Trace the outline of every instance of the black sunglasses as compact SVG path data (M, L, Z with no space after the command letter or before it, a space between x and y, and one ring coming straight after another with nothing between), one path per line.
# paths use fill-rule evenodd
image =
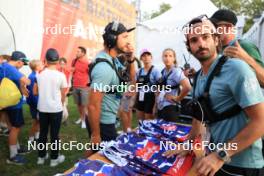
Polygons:
M197 23L201 23L203 20L208 19L209 19L207 15L206 14L202 14L204 15L201 15L197 17L194 18L185 24L182 28L182 30L187 29L185 28L189 28L193 25Z

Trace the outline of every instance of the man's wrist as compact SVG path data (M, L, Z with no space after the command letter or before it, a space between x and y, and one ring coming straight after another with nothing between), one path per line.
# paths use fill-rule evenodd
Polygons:
M126 61L130 64L135 63L133 62L137 59L133 58L132 60L128 60Z
M174 96L176 97L173 97L173 101L176 102L178 102L179 101L178 96Z
M216 151L216 154L218 158L226 163L230 163L231 161L231 157L228 151L224 149L220 149Z

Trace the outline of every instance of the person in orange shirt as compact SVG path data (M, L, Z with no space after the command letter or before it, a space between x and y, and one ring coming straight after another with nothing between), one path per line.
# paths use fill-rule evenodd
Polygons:
M67 59L62 57L62 58L59 59L59 66L58 71L62 72L65 76L67 81L68 87L67 86L66 94L68 94L71 86L71 72L67 67ZM68 98L65 98L65 101L63 105L63 116L62 123L67 124L67 120L69 115L67 105L68 107Z
M78 110L80 114L80 119L76 120L76 124L80 124L81 122L81 128L86 128L85 120L85 116L86 116L88 112L87 113L86 107L88 103L88 85L89 81L88 66L91 62L85 57L86 53L86 49L84 47L80 46L79 46L77 50L76 57L72 62L72 66L73 90L73 94L74 100L78 107Z

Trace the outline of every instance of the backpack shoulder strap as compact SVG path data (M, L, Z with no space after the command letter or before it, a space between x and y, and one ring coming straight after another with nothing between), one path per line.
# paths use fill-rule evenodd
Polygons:
M92 76L91 78L92 71L97 64L103 62L104 62L111 66L111 68L115 70L113 64L108 60L104 58L96 58L93 62L88 65L89 70L88 68L88 74L90 79L90 83L88 83L89 86L92 81Z
M113 64L115 63L111 63L108 59L102 58L96 58L94 65L94 66L98 64L99 63L104 62L111 66L112 69L114 69L114 65Z
M161 70L161 73L163 77L164 72L165 72L165 68Z
M154 67L153 65L152 65L148 72L146 76L149 77Z
M136 61L139 69L143 68L142 67L142 65L140 61L136 58L135 59Z
M141 76L144 68L140 68L138 76Z
M205 102L207 106L207 108L211 113L214 117L209 117L209 122L212 123L230 118L239 113L242 111L242 108L237 104L229 108L223 112L221 113L217 113L212 110L211 105L210 97L209 92L212 81L214 78L214 77L219 75L223 66L227 60L228 58L224 56L222 56L212 72L209 76L207 81L203 96L205 98Z
M195 97L195 91L197 83L198 77L201 72L201 68L200 70L198 70L195 74L193 81L193 100Z
M161 72L162 77L164 85L165 84L167 84L167 81L170 75L172 74L173 70L171 70L166 76L165 73L165 67Z
M222 56L219 60L217 64L212 72L209 76L207 81L206 84L204 92L204 94L209 94L209 92L211 85L212 81L214 78L214 77L219 75L223 66L227 60L227 57L226 56Z

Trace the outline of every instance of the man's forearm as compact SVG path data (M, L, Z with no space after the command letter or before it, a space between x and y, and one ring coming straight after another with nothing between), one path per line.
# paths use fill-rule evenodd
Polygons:
M264 124L264 120L263 116L264 112L264 103L260 103L262 104L255 105L257 110L259 110L254 112L254 109L253 109L247 112L248 116L251 116L248 123L234 138L227 142L232 145L232 144L236 144L237 145L236 150L228 150L228 154L231 156L232 156L244 150L254 143L257 139L261 138L264 134L264 127L263 129Z
M92 135L96 136L100 136L100 115L101 111L100 110L100 106L96 105L89 105L88 108L88 112L89 116L88 119L90 126L92 134Z
M232 145L229 146L235 146L232 144L236 144L236 149L232 149L228 150L228 154L231 156L232 156L242 151L251 145L258 139L263 135L263 130L259 130L259 128L261 128L264 126L260 127L259 122L258 122L250 121L245 128L241 130L237 136L233 139L228 142L228 143Z
M187 96L190 90L188 89L182 89L181 93L178 95L178 101L179 101L183 100L185 96Z
M256 74L258 80L261 86L264 87L264 68L258 64L255 60L255 59L250 56L248 56L245 60L254 70Z
M182 90L178 96L177 97L177 101L181 101L184 97L188 95L189 91L191 91L192 88L190 84L188 79L185 79L181 81L180 84L182 86Z
M67 88L62 88L61 91L61 100L62 104L64 104L66 97L66 92Z
M202 130L203 132L204 127L201 122L193 118L192 123L192 128L188 136L188 140L196 140L194 139L200 135L202 135Z
M135 66L135 62L134 62L130 64L129 63L130 71L130 78L131 82L136 82L135 78L136 72Z
M257 78L262 88L263 86L264 88L264 68L262 67L257 63L255 63L253 67L254 71L255 70Z

